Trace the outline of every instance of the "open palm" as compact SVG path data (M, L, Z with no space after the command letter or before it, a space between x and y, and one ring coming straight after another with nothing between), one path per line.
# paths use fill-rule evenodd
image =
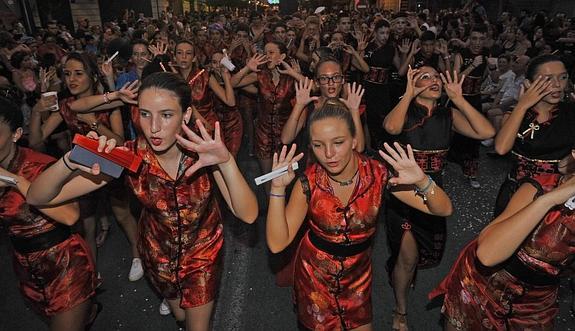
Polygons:
M215 123L214 135L213 139L207 131L200 119L196 120L196 124L200 131L201 137L188 128L186 124L182 124L182 128L188 139L178 134L176 136L178 143L183 147L198 154L199 158L186 172L187 177L191 175L201 168L219 164L227 162L231 156L227 148L221 138L219 121Z
M395 142L394 145L395 149L390 146L385 142L384 147L386 149L387 153L380 150L379 153L389 165L393 167L397 174L397 176L390 179L389 183L393 185L410 185L422 181L426 176L422 169L417 164L414 157L413 151L410 145L407 145L407 152L403 149L399 143Z

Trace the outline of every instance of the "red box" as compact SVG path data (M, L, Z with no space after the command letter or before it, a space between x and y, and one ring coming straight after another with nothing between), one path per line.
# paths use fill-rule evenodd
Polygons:
M102 152L98 152L97 149L99 144L98 141L79 134L76 134L73 139L72 143L76 145L80 146L101 157L121 166L127 169L132 172L136 172L138 169L142 161L142 158L130 151L117 148L115 148L109 153Z

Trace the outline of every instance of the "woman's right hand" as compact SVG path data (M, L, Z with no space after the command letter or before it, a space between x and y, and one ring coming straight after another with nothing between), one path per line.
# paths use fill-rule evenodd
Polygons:
M516 109L522 107L525 109L529 109L535 105L545 97L553 91L549 88L552 82L545 77L540 76L531 84L527 79L521 87L520 94L517 106L515 107Z
M132 82L128 82L119 90L118 91L118 97L126 104L130 104L137 105L138 92L139 86L139 80L136 80Z
M420 69L413 69L410 64L408 67L406 91L405 92L404 97L409 98L409 100L411 100L419 95L423 91L431 86L421 87L416 87L416 76L420 71Z
M95 131L91 131L85 136L98 141L98 152L110 153L116 146L117 142L114 138L109 139L105 136L101 135L99 136ZM66 166L73 170L78 170L94 175L99 175L101 170L98 163L93 164L91 168L74 162L69 159L71 151L68 151L63 157ZM120 148L125 148L123 147L117 147Z
M250 58L246 65L252 72L257 72L261 71L258 68L259 66L268 62L266 55L260 54L255 54L254 56Z
M57 95L52 95L50 96L41 96L37 103L34 106L32 110L35 112L41 113L49 111L54 108L57 102Z
M556 188L544 195L548 198L551 199L551 203L554 205L564 204L566 201L575 196L575 175L571 175L570 177Z
M295 173L291 165L295 162L297 162L302 159L303 153L295 155L297 146L293 143L288 153L286 144L282 148L280 154L274 153L272 163L272 171L283 167L288 166L288 171L283 175L272 180L271 184L272 188L278 188L285 189L292 181L295 177Z
M301 106L305 106L311 102L318 100L320 98L313 96L311 96L311 92L313 88L313 80L306 77L303 80L295 82L296 98L296 104Z

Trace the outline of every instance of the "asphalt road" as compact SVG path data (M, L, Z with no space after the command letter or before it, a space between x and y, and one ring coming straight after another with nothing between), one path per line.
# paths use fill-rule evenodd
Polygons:
M222 331L237 330L269 330L286 331L297 330L296 317L293 311L290 289L277 287L271 268L278 260L268 252L265 243L265 214L261 214L255 225L246 225L228 216L225 221L224 270L214 316L214 330ZM409 321L412 330L441 330L440 317L440 303L427 301L427 295L447 273L461 248L479 232L490 220L492 207L498 188L508 170L508 162L504 159L493 159L483 156L481 160L480 175L481 189L475 190L468 186L457 166L450 164L446 171L445 188L454 202L455 212L448 220L448 242L444 258L440 266L419 272L415 289L410 294ZM178 330L172 316L163 317L158 314L159 299L149 286L145 279L135 282L129 282L127 276L131 261L128 243L118 225L114 223L105 245L99 250L98 268L104 278L103 293L97 298L105 307L93 327L94 331L125 330ZM3 234L0 238L0 331L33 330L44 330L48 328L26 304L17 287L17 283L12 270L8 238ZM374 317L374 330L390 330L393 299L384 268L388 253L384 230L382 225L378 231L373 255L374 274L373 295ZM568 309L572 294L565 280L560 291L561 313L556 322L556 330L575 330L575 318ZM259 175L257 163L242 152L239 159L240 165L251 181ZM260 201L264 200L263 192L258 190Z

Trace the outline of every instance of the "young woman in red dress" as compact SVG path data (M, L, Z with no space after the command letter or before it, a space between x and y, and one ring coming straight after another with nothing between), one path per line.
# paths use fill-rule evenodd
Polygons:
M139 91L138 100L141 132L136 140L127 142L125 147L143 158L143 162L139 170L126 176L127 182L143 206L139 227L139 249L145 272L154 288L167 300L177 321L185 321L187 330L209 330L221 265L221 250L223 243L223 229L216 189L220 191L222 197L235 216L247 223L254 222L258 214L257 200L240 171L234 159L221 140L219 123L215 122L214 139L208 134L200 120L196 121L201 137L187 127L192 115L190 104L192 96L188 84L175 73L153 73L144 79ZM107 184L110 178L99 174L99 165L95 165L90 169L71 162L68 155L46 171L29 190L29 202L38 205L81 196ZM115 141L90 133L91 137L99 139L100 145L99 149L109 151L115 146ZM183 138L181 134L185 134L190 140Z
M266 173L271 170L273 153L278 151L282 147L281 136L282 130L290 115L292 108L292 102L295 97L295 88L294 83L304 79L297 67L296 62L292 60L291 65L287 63L287 50L284 43L272 41L265 44L265 55L256 55L249 60L246 66L237 72L232 78L232 85L236 88L256 84L260 95L259 107L255 129L255 154L259 161L262 173ZM270 189L268 184L265 189Z
M313 330L372 330L371 284L372 278L371 263L373 238L386 187L390 183L392 194L405 203L423 212L443 216L449 215L452 210L451 202L443 190L436 185L430 177L426 176L416 163L410 145L406 151L396 144L394 149L386 144L387 154L380 152L381 156L393 167L398 177L392 177L383 163L355 152L357 144L355 126L349 110L338 99L327 99L322 108L309 114L309 132L312 149L317 162L306 169L305 174L296 181L286 207L286 189L295 177L295 173L290 169L287 174L273 180L268 209L266 234L269 248L273 253L282 252L293 240L305 220L309 227L299 246L295 261L294 292L298 321L303 328ZM284 146L280 154L275 153L273 159L274 170L302 159L303 154L295 155L296 148L293 144L290 151Z
M445 317L445 330L553 330L555 319L558 313L558 294L560 278L566 276L573 270L575 258L575 178L572 164L566 168L572 171L557 181L550 177L547 181L526 177L519 181L519 187L512 197L503 212L463 249L448 275L429 297L445 296L442 311ZM574 149L569 157L575 156Z
M94 261L89 248L84 239L77 234L72 234L69 227L79 219L80 212L78 202L69 202L33 207L26 202L26 195L31 184L55 160L51 157L17 145L22 135L23 118L19 107L4 98L0 98L0 175L13 178L18 182L14 186L0 180L0 222L6 226L13 249L13 265L18 278L21 292L37 313L48 319L50 330L57 331L82 331L89 319L93 322L96 312L92 299L95 294L96 278Z

